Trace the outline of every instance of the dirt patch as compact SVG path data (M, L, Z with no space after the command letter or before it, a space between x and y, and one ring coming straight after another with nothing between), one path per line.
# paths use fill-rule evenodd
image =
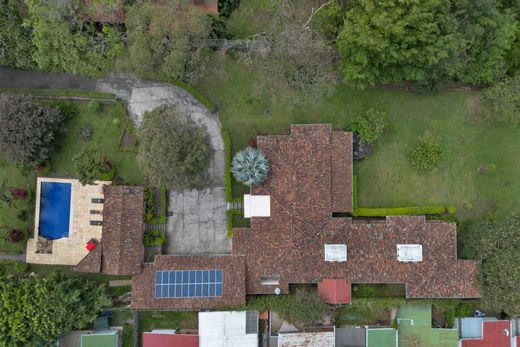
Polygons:
M465 100L465 108L467 113L471 118L475 124L480 125L485 121L483 109L482 102L481 98L477 95L470 95L472 96L468 96Z

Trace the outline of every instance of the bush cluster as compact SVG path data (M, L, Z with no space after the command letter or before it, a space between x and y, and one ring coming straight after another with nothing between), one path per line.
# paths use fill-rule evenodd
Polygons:
M77 108L75 104L69 100L56 100L58 101L53 101L50 103L50 107L58 110L64 120L69 120L75 117L78 113L78 112Z
M151 230L146 232L145 231L143 242L145 246L160 246L165 243L166 239L163 233L159 230Z
M366 111L355 114L352 120L348 126L348 130L358 134L361 140L366 143L371 144L375 143L377 139L381 136L384 130L387 125L387 117L385 112L375 110L371 108Z
M154 201L153 188L149 186L145 188L145 221L149 221L155 217L155 206Z
M422 170L426 170L431 169L439 165L442 159L443 154L440 143L437 138L432 135L428 132L426 132L417 138L415 143L411 149L409 153L409 159L412 165L415 169Z
M86 141L90 141L92 137L93 133L93 126L87 123L83 123L78 130L78 137L83 140Z

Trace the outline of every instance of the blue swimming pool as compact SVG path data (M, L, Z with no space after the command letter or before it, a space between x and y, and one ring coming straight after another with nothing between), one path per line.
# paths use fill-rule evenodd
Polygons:
M69 233L70 210L71 200L71 183L45 182L41 182L40 199L39 229L39 235L52 240L68 237Z

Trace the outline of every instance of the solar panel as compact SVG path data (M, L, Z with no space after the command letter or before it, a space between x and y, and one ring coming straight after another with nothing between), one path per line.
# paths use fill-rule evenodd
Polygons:
M218 297L222 296L223 286L223 270L216 269L210 270L184 270L162 271L157 271L155 278L155 298L180 298L203 297Z

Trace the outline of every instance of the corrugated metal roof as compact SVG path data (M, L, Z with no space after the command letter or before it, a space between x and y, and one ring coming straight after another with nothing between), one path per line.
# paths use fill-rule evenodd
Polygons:
M199 347L225 347L229 346L258 347L258 334L246 334L246 311L238 312L199 312Z
M366 347L366 329L361 327L355 326L341 326L336 328L335 334L336 338L336 347Z
M461 338L482 338L482 326L483 318L475 317L469 317L465 318L461 318Z

